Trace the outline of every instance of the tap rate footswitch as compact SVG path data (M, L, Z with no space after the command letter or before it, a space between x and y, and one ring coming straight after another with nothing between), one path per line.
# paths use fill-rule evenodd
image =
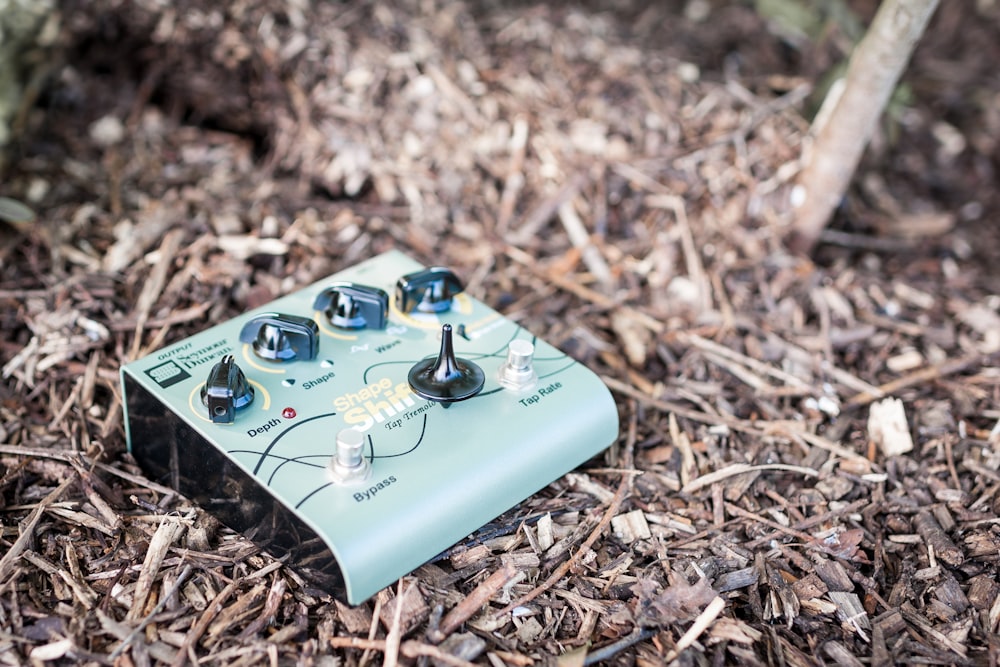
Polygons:
M121 368L129 450L151 478L178 490L254 540L352 604L358 604L611 444L618 437L618 412L607 388L593 372L462 291L461 281L448 268L424 266L393 250L184 340Z

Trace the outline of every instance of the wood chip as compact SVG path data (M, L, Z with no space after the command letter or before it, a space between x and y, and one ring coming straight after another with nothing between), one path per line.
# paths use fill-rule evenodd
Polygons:
M970 578L967 595L967 599L972 606L981 611L988 610L990 606L1000 595L1000 582L996 581L986 574L981 574Z
M506 563L503 567L492 574L482 582L460 603L451 609L447 615L442 619L440 627L429 635L429 639L434 643L439 643L475 614L479 612L496 593L513 580L517 570L512 563Z
M871 626L867 613L862 605L859 597L855 593L838 591L830 591L827 596L837 607L837 616L844 623L846 627L864 636Z
M846 667L863 667L864 663L852 654L843 643L835 641L825 643L822 650L832 659L834 663Z
M707 630L712 624L725 607L725 601L720 597L715 597L696 619L689 629L683 634L674 647L667 655L664 660L668 662L672 661L695 642L701 634Z
M741 569L724 573L717 578L715 584L715 588L721 593L729 592L757 584L759 579L759 570L755 567L751 566Z
M942 647L964 659L967 654L967 647L962 644L951 639L937 629L914 608L908 601L903 604L900 610L904 619L920 633L930 645Z
M425 620L431 611L417 585L411 585L406 586L402 596L395 596L381 606L380 619L386 628L391 628L398 609L399 617L399 626L402 637L411 632Z
M133 594L132 604L126 619L133 622L138 621L145 613L146 601L151 593L153 584L159 573L160 567L164 560L168 550L183 533L185 525L175 517L164 517L152 536Z
M949 565L956 567L962 564L965 558L963 553L946 534L932 513L925 511L920 511L915 515L913 520L914 526L929 548L932 548L935 555Z
M851 592L854 588L854 584L849 575L841 563L834 560L823 558L819 558L815 560L815 573L822 581L829 591L842 592Z
M617 538L627 545L637 540L647 539L651 537L649 526L643 513L641 510L633 510L633 511L613 517L611 521L612 530Z
M868 436L881 450L883 455L887 457L897 456L912 451L913 444L902 401L898 399L889 398L871 405L868 422Z

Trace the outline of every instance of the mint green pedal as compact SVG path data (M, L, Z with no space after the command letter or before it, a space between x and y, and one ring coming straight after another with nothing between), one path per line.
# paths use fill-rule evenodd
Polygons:
M613 443L618 435L618 411L608 390L592 371L462 291L461 281L448 268L426 267L393 250L154 353L121 368L128 448L150 478L179 491L320 585L354 605L360 603Z

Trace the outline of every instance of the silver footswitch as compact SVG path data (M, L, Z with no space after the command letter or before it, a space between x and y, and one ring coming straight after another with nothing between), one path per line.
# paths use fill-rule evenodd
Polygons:
M364 456L365 435L351 427L337 432L336 441L336 452L329 462L328 467L331 477L335 483L347 485L362 483L371 477L372 469L370 463Z
M500 385L507 389L520 392L532 389L537 383L538 377L533 365L534 345L526 340L518 339L512 341L508 344L506 361L500 366L497 376L497 380Z

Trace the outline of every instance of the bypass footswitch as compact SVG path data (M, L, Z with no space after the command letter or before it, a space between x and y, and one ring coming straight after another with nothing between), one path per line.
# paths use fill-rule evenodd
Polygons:
M128 447L149 477L184 494L333 593L356 605L610 445L618 436L618 414L609 391L592 371L465 293L460 279L446 267L425 267L396 251L378 256L246 314L174 344L121 368Z

